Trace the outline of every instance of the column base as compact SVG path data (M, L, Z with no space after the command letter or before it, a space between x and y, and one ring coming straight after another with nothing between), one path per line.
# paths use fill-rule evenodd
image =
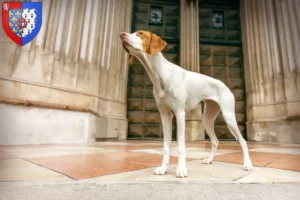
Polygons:
M66 110L62 110L47 108L41 108L32 106L14 105L0 103L0 145L15 145L38 144L63 144L86 143L93 142L97 139L116 139L123 140L127 139L127 119L102 117L86 112L82 112Z
M247 122L247 132L248 140L264 142L269 142L290 143L300 143L300 119L295 119L291 120L287 120L269 121L261 121Z
M125 140L127 139L128 121L127 119L113 118L102 117L98 117L96 120L96 129L98 130L95 134L95 138L98 139L112 139Z
M205 135L203 126L202 121L186 121L186 141L191 142L205 140Z
M205 140L205 134L203 125L202 120L202 111L201 104L198 104L196 108L186 113L186 128L185 126L186 132L186 141L192 142L194 141Z

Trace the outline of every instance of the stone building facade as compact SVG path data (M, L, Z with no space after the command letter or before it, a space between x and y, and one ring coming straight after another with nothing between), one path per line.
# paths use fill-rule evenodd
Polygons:
M241 2L241 16L242 22L244 61L245 71L247 102L247 131L249 140L262 141L272 141L298 143L300 142L300 53L300 13L298 12L300 8L300 2L296 0L245 0Z
M141 65L136 61L132 67L128 67L128 56L122 48L119 38L119 32L130 32L140 29L148 30L161 36L168 44L164 52L167 59L189 70L202 73L222 80L232 91L236 98L236 115L241 132L248 140L273 142L300 143L300 13L300 2L296 0L182 0L175 1L147 0L43 0L43 25L36 39L23 47L17 46L6 35L1 26L0 33L0 145L9 144L87 143L100 139L153 139L162 138L160 117L151 93L152 85ZM202 107L200 103L197 108L187 113L186 122L186 139L190 141L206 139L201 119ZM216 134L221 139L232 139L221 115L216 120ZM176 140L176 124L174 119L174 138Z

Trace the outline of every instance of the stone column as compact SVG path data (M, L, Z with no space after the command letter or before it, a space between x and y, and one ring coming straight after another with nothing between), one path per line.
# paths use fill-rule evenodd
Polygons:
M192 1L184 0L180 0L180 11L181 15L180 20L181 20L180 41L180 66L190 71L200 72L199 55L199 13L198 9L199 1L197 0ZM202 109L200 103L195 109L191 111L186 113L186 140L190 141L203 140L205 139L204 128L203 129L201 114L202 116Z
M300 143L300 136L299 131L300 125L300 92L299 75L300 57L298 56L300 49L300 30L299 13L296 11L300 9L298 1L290 0L241 0L241 11L243 42L243 47L245 66L245 70L247 97L247 113L248 117L247 130L249 140L260 141Z
M23 47L19 47L7 37L1 25L0 28L0 49L5 49L0 56L0 105L12 113L17 113L19 109L28 109L28 119L36 117L30 110L36 110L35 106L44 107L35 112L41 115L45 112L51 112L50 116L54 118L62 113L66 115L75 111L80 111L84 113L74 113L73 126L58 126L62 122L54 120L46 124L52 127L63 128L67 136L62 135L60 130L45 134L42 139L40 134L45 133L42 128L36 126L35 120L30 120L30 123L26 123L26 129L20 127L25 123L20 120L15 123L15 131L8 132L2 131L11 127L4 117L0 124L5 124L0 131L0 145L20 142L27 144L34 142L41 143L50 143L57 140L62 143L75 142L87 142L87 139L104 138L113 138L126 139L127 135L126 102L126 96L128 55L123 50L118 33L123 31L130 32L131 26L132 0L76 0L72 1L56 0L43 0L43 24L39 33L33 41ZM13 138L24 138L24 141L9 140ZM7 104L18 104L24 106L16 107L10 106ZM35 134L28 134L27 131L36 130ZM80 126L75 132L72 128L76 125ZM66 124L70 118L65 118ZM77 133L77 137L73 136Z

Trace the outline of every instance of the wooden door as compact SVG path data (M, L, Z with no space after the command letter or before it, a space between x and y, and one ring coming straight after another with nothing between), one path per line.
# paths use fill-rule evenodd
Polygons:
M135 61L134 65L129 67L128 92L128 102L127 113L129 122L128 131L128 139L162 139L163 135L160 115L153 96L153 86L145 70L139 61ZM168 43L163 52L164 56L170 61L179 65L179 6L178 1L170 0L171 1L153 0L136 0L133 5L132 32L139 30L144 30L152 32L160 36ZM176 127L174 122L173 125L173 138L176 138Z
M199 10L200 36L200 73L213 77L222 81L229 87L235 96L236 117L241 132L244 137L246 137L246 117L245 86L243 64L242 42L240 25L239 8L239 0L200 0ZM234 139L228 129L220 112L215 124L215 130L216 134L219 139Z

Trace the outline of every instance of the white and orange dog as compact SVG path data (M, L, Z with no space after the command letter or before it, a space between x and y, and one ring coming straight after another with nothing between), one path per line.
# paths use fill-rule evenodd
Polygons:
M219 143L214 131L214 121L221 110L228 127L234 137L238 140L243 151L244 161L244 170L252 170L252 166L248 151L247 145L240 132L236 121L235 112L235 100L233 95L227 86L220 81L210 77L201 74L188 71L166 60L161 52L166 45L166 42L156 35L146 31L138 31L131 34L123 32L119 34L125 51L131 55L131 63L135 57L142 63L150 78L153 84L153 94L160 112L162 121L164 138L164 154L161 166L155 169L155 174L161 175L166 173L169 162L171 150L171 132L173 111L177 119L178 163L176 173L177 177L187 177L186 160L185 135L185 112L194 108L203 100L205 103L203 118L203 124L207 133L211 140L212 147L210 156L202 161L205 164L210 164L214 157Z

